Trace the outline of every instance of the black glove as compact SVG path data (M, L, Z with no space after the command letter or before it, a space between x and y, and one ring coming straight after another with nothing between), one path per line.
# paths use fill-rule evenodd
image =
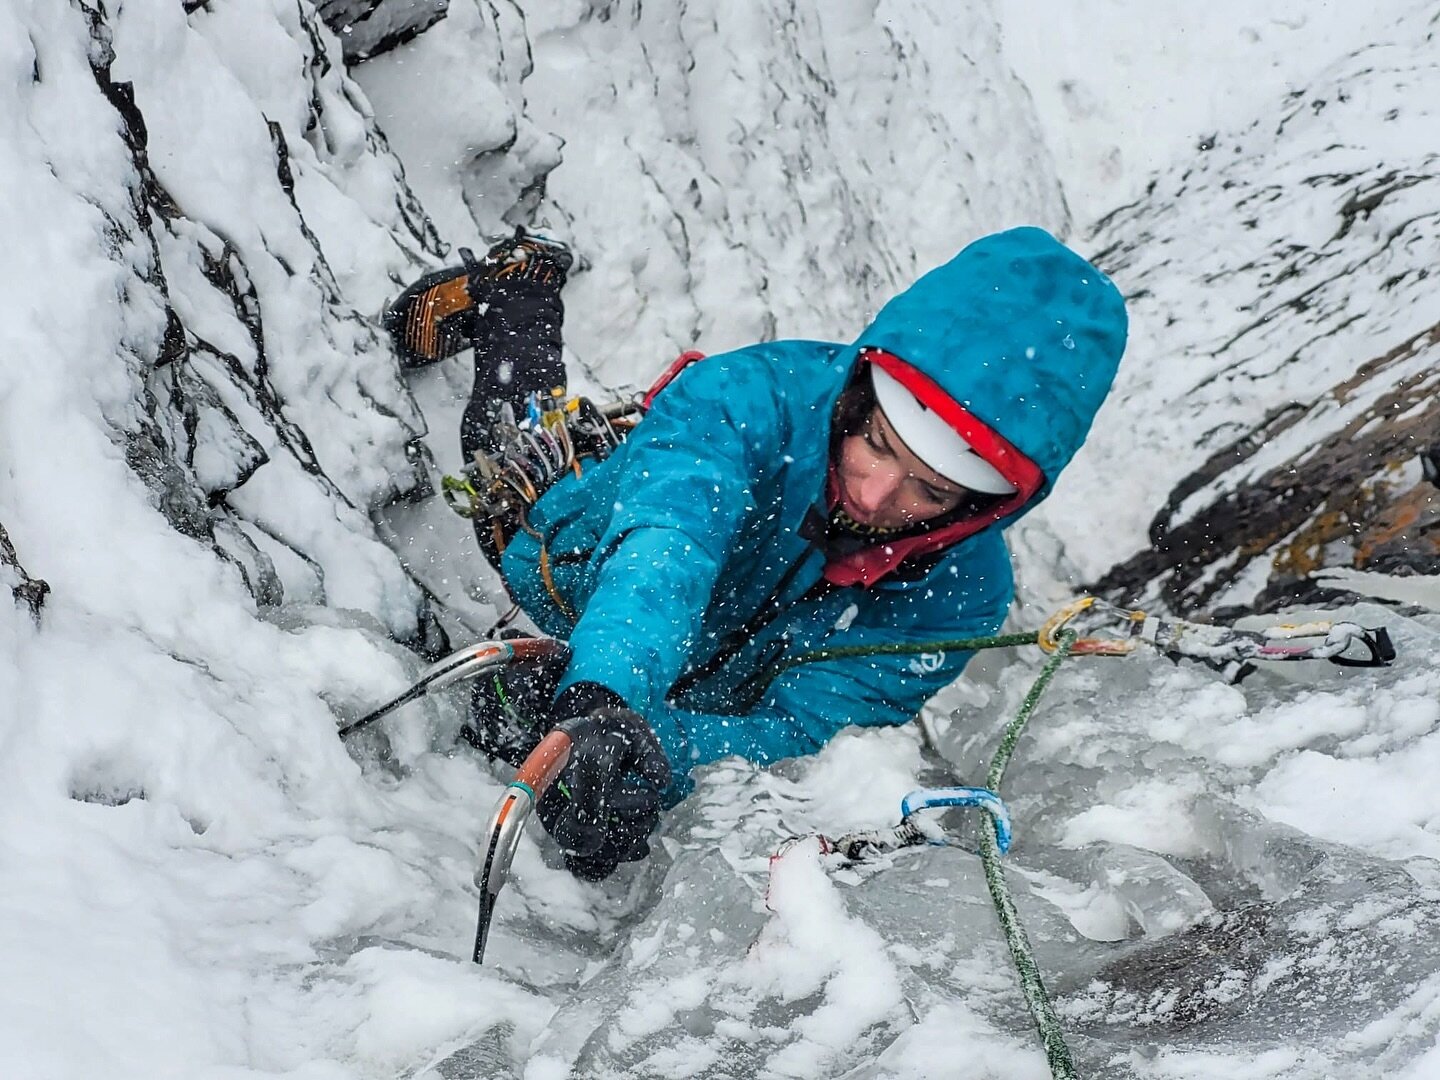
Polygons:
M648 836L658 822L662 797L671 780L671 764L643 717L626 707L617 694L595 684L580 683L566 689L555 705L560 713L604 701L581 715L562 720L555 728L568 734L573 742L568 765L538 804L537 812L544 827L564 849L567 868L576 876L595 881L609 876L621 862L643 860L649 853Z

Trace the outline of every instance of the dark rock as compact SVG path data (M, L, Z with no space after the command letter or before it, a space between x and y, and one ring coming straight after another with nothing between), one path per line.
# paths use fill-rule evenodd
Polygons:
M23 603L29 608L33 618L38 620L44 600L50 589L49 585L43 580L31 577L20 563L17 553L3 525L0 525L0 565L8 569L10 573L5 577L13 576L18 579L11 587L13 597L19 602Z
M1066 1001L1066 1010L1086 1034L1117 1028L1129 1036L1138 1029L1209 1040L1259 1037L1305 1044L1347 1025L1358 1028L1385 1015L1431 974L1438 959L1434 930L1440 926L1440 904L1398 864L1355 856L1336 849L1283 896L1211 915L1182 933L1143 945L1100 971L1085 991Z
M1440 430L1440 328L1437 324L1357 367L1353 375L1308 405L1295 403L1275 412L1218 452L1176 487L1151 526L1152 547L1113 567L1093 588L1102 594L1124 602L1159 584L1166 604L1180 613L1202 611L1258 559L1270 562L1269 580L1250 606L1260 611L1326 599L1328 591L1309 581L1316 569L1338 566L1396 574L1440 574L1440 494L1423 469L1435 432ZM1374 400L1339 429L1253 477L1253 460L1284 434L1325 428L1321 420L1361 394L1374 394ZM1185 507L1194 496L1209 489L1215 494L1199 509Z
M385 52L414 38L444 17L448 10L449 0L320 0L316 10L326 24L340 39L344 58L347 63L356 63Z

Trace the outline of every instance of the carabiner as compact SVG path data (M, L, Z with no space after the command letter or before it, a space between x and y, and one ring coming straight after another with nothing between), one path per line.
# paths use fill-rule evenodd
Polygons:
M1011 819L1008 809L998 794L987 788L963 786L931 789L919 789L906 795L901 804L902 826L913 815L921 810L942 807L969 806L982 808L989 813L994 824L997 846L1002 855L1007 853L1011 845L1013 833Z
M1147 619L1145 612L1124 610L1104 602L1093 596L1083 596L1061 608L1042 625L1037 635L1037 643L1043 651L1051 655L1058 649L1060 631L1074 622L1073 629L1082 636L1071 645L1070 655L1111 656L1124 656L1134 652L1138 644L1135 639L1136 627ZM1097 638L1088 636L1107 624L1119 625L1124 635L1115 639Z

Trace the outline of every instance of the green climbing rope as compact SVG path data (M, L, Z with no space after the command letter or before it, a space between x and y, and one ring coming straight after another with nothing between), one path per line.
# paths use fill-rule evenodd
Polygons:
M893 643L828 647L808 652L778 663L763 671L756 681L756 693L761 694L784 672L801 665L859 656L981 651L985 649L1037 644L1039 640L1038 632L1020 632L964 639L954 639L917 643Z
M1004 876L997 830L992 822L981 828L981 857L987 882L1007 944L1019 976L1025 1000L1041 1037L1054 1080L1074 1080L1076 1074L1059 1020L1052 1006ZM1013 720L1008 725L987 775L986 786L997 794L1007 766L1022 732L1059 665L1069 653L1078 636L1073 630L1060 632L1055 652L1048 659Z
M1050 656L1027 695L1015 717L1007 727L987 774L986 786L998 794L1000 784L1019 738L1060 664L1069 654L1078 636L1074 630L1062 630L1058 636L1056 649Z
M1075 1080L1076 1074L1061 1025L1050 1001L1004 875L997 830L993 821L981 830L981 857L987 884L1021 984L1022 992L1042 1040L1053 1080ZM784 671L805 664L856 656L951 651L971 651L1039 643L1039 633L1030 632L923 643L841 646L812 651L772 666L756 681L761 693ZM1066 628L1056 636L1056 646L1003 735L987 775L986 787L997 793L1018 740L1061 662L1068 656L1079 634Z

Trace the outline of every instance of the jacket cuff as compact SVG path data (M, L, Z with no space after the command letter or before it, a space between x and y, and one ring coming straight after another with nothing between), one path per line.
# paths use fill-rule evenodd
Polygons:
M688 774L695 763L689 739L681 725L676 721L670 709L665 709L657 715L647 716L646 720L671 764L672 772L672 785L667 798L667 806L672 805L694 788L694 784Z
M630 710L629 706L621 696L612 690L598 683L587 681L580 681L567 686L557 697L552 708L552 715L557 722L588 715L597 709L606 707Z

